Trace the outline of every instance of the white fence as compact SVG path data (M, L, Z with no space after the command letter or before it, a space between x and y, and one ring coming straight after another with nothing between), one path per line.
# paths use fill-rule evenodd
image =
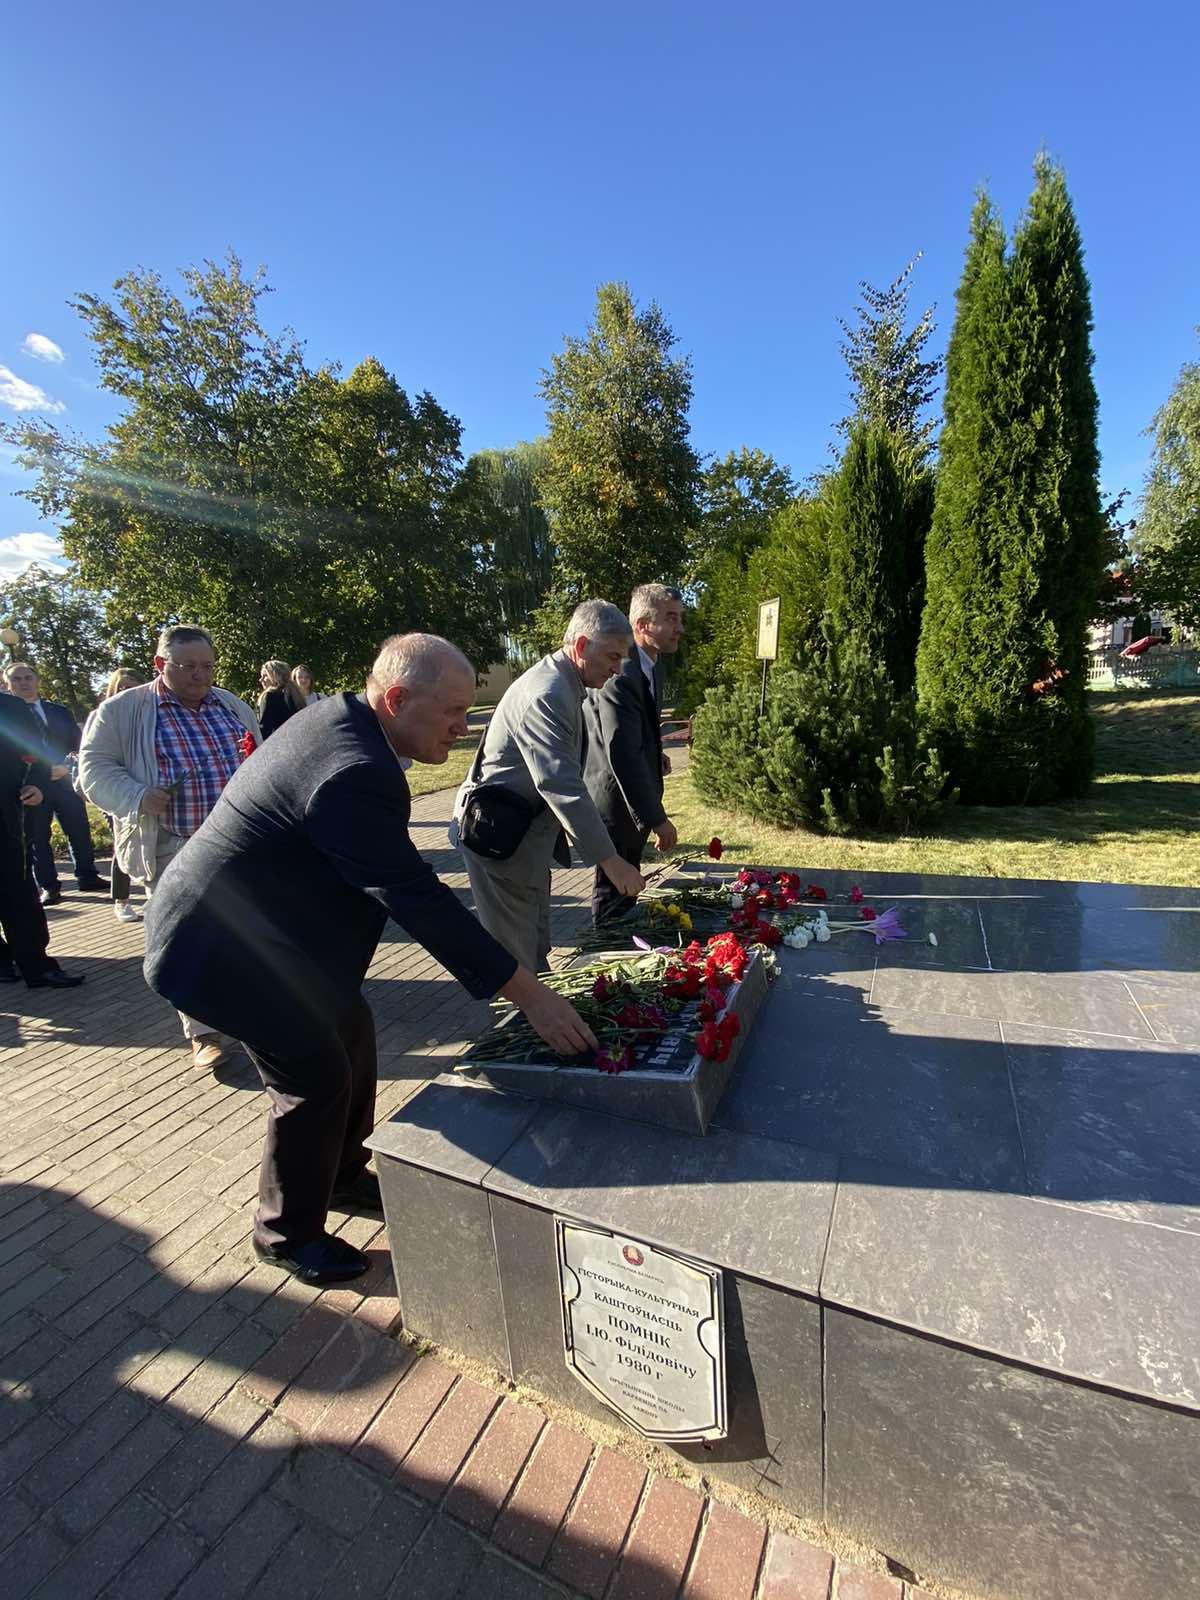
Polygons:
M1200 687L1200 656L1195 650L1169 651L1153 647L1143 655L1135 658L1124 658L1115 650L1090 657L1087 673L1087 687L1092 688L1156 687Z

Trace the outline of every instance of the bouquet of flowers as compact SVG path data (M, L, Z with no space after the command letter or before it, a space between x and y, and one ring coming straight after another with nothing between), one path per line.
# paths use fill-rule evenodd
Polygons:
M667 1034L692 1031L695 1051L707 1059L724 1061L740 1028L739 1018L729 1010L732 995L755 953L736 933L727 932L701 943L696 939L683 948L643 946L637 955L609 954L545 977L544 981L570 1001L601 1043L591 1063L602 1072L619 1073L638 1066L641 1058ZM544 1044L521 1014L508 1009L505 1002L492 1002L505 1012L495 1027L470 1049L464 1064L477 1065L490 1061L582 1064L573 1058L559 1058Z

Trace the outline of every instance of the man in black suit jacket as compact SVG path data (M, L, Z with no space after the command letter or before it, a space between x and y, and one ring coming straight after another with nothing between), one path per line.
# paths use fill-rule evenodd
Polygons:
M42 805L44 786L50 785L49 768L40 753L40 732L30 709L15 696L0 692L0 929L0 982L15 982L22 976L29 987L74 987L83 982L82 976L67 975L48 954L49 931L32 870L29 845L30 819Z
M34 866L44 905L59 904L63 896L51 845L51 822L56 815L68 840L78 887L84 892L107 891L110 885L97 871L86 806L73 787L68 758L79 751L81 731L68 707L41 699L38 673L25 663L11 663L4 673L12 694L26 704L34 718L39 739L39 752L49 765L50 773L42 805L36 808L31 820Z
M439 765L468 730L466 715L475 693L474 669L454 646L431 635L409 634L385 641L362 696L334 695L289 721L242 765L201 827L163 873L146 913L146 977L151 987L188 1014L245 1043L271 1099L254 1233L255 1250L310 1283L342 1282L367 1270L367 1257L325 1229L331 1203L379 1211L378 1182L366 1169L365 1138L373 1127L376 1069L374 1025L360 988L390 914L477 998L501 993L522 1009L541 1036L564 1055L595 1046L594 1037L568 1003L519 965L482 927L421 857L409 837L410 796L403 768L411 758Z
M635 641L621 672L590 697L586 708L588 743L584 780L619 854L632 865L639 868L650 832L655 832L658 850L671 851L677 842L676 830L663 809L664 775L670 769L661 742L661 683L658 664L661 653L674 654L683 632L683 601L678 591L660 584L645 584L634 590L629 614ZM591 907L596 924L623 913L635 903L615 889L606 874L596 871Z

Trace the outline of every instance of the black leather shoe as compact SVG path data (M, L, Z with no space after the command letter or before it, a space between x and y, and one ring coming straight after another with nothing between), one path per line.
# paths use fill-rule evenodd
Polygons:
M77 882L78 891L87 893L96 892L108 892L111 886L109 880L97 875Z
M85 976L81 974L70 974L60 969L51 969L35 977L26 977L26 985L31 989L44 987L61 988L75 988L85 983Z
M383 1207L378 1177L369 1170L365 1170L348 1184L335 1188L331 1197L331 1206L336 1210L362 1212L383 1217Z
M14 964L10 961L4 961L0 963L0 982L10 983L18 981L19 975Z
M326 1234L306 1243L267 1247L253 1240L254 1253L262 1260L277 1266L309 1284L318 1285L346 1282L361 1276L368 1271L371 1262L365 1254L337 1237Z
M61 903L63 896L61 888L42 890L39 898L43 907L52 906Z

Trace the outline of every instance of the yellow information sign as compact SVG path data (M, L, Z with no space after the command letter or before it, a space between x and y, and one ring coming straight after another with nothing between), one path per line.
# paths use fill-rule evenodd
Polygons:
M778 655L778 643L780 599L777 597L761 603L758 611L757 658L766 661L775 661Z

